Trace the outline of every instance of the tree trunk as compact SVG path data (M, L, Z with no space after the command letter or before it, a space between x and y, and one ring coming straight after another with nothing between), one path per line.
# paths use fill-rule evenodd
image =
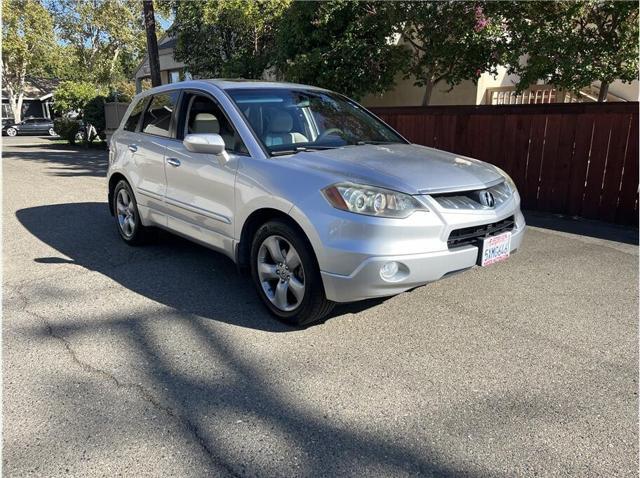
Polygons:
M14 116L14 122L17 123L21 121L22 109L24 94L24 88L25 80L24 76L21 76L18 85L12 85L5 82L8 94L9 104Z
M18 95L15 106L14 113L14 122L19 123L22 119L22 109L23 103L24 93L21 91Z
M110 64L109 73L109 77L110 83L114 77L115 70L118 59L118 57L120 52L120 48L118 45L115 50L112 58Z
M151 76L151 82L153 87L161 85L159 58L157 39L156 35L155 20L153 0L143 0L143 5L144 19L147 41L148 57Z
M603 80L601 83L599 94L598 97L598 102L606 102L607 100L608 93L609 89L609 85L608 81L606 84Z
M430 102L435 83L432 79L431 79L426 82L424 94L422 102L422 106L428 106Z

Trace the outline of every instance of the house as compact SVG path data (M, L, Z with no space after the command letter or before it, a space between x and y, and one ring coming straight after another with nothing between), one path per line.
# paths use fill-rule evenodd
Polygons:
M559 90L552 85L540 83L532 86L520 93L516 92L517 75L509 75L506 67L499 67L497 77L485 72L479 77L477 82L465 81L453 87L445 83L436 84L431 96L430 105L535 104L543 103L588 102L597 101L599 90L599 84L595 83L577 94ZM421 106L424 88L414 86L414 79L404 79L402 74L397 74L395 85L392 89L380 94L369 94L360 101L366 107L399 106ZM173 54L176 42L175 38L165 34L159 41L159 56L162 85L192 78L183 62L176 61ZM639 84L637 80L630 84L615 80L609 87L607 101L638 101L639 93ZM144 82L150 78L149 59L145 56L135 73L136 92L142 91Z
M177 39L165 33L158 41L158 43L161 83L164 84L173 83L191 78L187 71L184 63L175 60L174 55L174 51ZM150 87L150 70L148 56L146 54L143 60L135 71L134 76L137 93L141 92L147 81Z
M53 97L53 92L59 83L59 79L45 79L41 78L27 77L26 82L21 115L22 119L33 117L40 117L50 119L54 116L52 107ZM14 115L9 102L9 96L6 88L2 88L2 119L13 119Z
M469 80L461 82L453 88L444 82L436 84L431 95L430 106L443 105L471 105L530 104L576 102L590 102L597 101L600 88L598 81L578 94L560 90L554 86L540 82L519 93L515 92L518 76L509 74L506 67L500 66L496 77L488 73L483 73L476 83ZM402 75L398 75L393 89L380 94L367 95L361 100L362 104L368 107L399 106L421 106L425 88L414 86L414 79L404 79ZM610 85L607 98L607 102L628 101L638 101L639 91L639 84L637 80L629 84L617 80Z

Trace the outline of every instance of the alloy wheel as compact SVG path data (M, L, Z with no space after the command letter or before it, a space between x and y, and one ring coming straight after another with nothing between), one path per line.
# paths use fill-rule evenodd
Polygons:
M135 207L128 192L125 188L121 188L117 193L116 202L116 207L119 226L123 234L127 239L132 237L135 231L136 224L135 217Z
M278 235L273 235L266 238L260 246L257 257L257 272L263 291L272 304L279 309L286 312L294 310L301 304L305 294L305 278L304 271L299 254L288 240Z
M17 135L17 130L14 128L8 128L6 131L7 135L13 137Z
M49 135L52 136L56 136L56 133L54 129L52 128L51 127L48 131Z

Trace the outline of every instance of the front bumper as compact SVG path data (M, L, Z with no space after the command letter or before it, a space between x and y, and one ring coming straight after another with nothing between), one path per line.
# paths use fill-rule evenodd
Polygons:
M343 275L321 272L326 295L328 299L337 302L349 302L378 297L391 296L440 279L448 274L470 268L476 265L479 253L479 247L469 246L430 253L404 255L371 257L367 259L350 275ZM394 261L402 265L404 272L400 280L393 282L382 279L380 272L381 266L390 261ZM511 253L519 248L524 234L525 226L523 219L512 232L511 245Z

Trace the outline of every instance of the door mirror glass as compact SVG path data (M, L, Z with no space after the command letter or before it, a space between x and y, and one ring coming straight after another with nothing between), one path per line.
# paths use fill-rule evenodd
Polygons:
M222 155L225 151L225 143L223 139L219 134L211 133L201 133L199 134L190 134L186 135L183 141L185 148L189 151L197 153L205 153L217 155Z

